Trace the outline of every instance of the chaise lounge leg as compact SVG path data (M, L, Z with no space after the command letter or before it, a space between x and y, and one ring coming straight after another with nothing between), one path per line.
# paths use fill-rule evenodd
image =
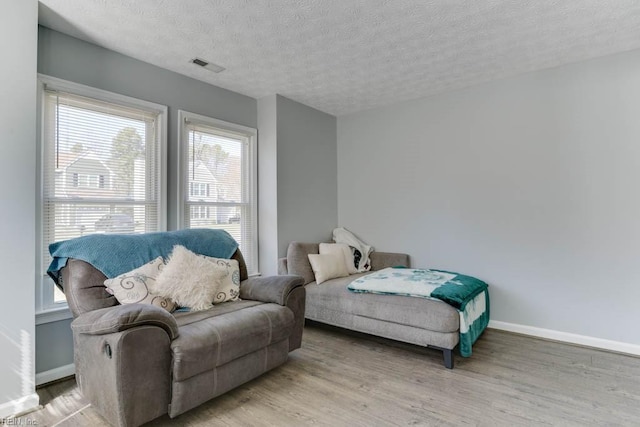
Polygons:
M453 349L443 349L444 364L446 368L451 369L453 369L454 366Z

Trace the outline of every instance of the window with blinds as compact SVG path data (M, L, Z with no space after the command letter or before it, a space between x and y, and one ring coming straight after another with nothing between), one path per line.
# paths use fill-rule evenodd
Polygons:
M181 223L186 228L214 228L227 230L239 244L250 274L258 274L256 176L257 172L255 158L256 130L242 126L182 111L180 112L181 138L180 142L182 163L181 191L182 195Z
M163 127L165 110L160 106L66 82L62 83L43 81L42 125L41 190L42 269L43 274L51 260L48 249L50 243L96 233L141 233L164 229L163 182ZM65 300L63 294L55 293L52 298L43 298L43 306Z

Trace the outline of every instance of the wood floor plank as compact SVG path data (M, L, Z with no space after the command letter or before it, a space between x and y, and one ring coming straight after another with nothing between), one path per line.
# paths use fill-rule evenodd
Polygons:
M286 364L236 389L174 419L164 416L151 422L150 426L293 426L303 425L324 426L435 426L478 425L482 426L551 425L573 426L600 425L639 426L640 420L640 358L537 339L497 330L487 330L474 347L472 358L455 357L456 368L450 371L442 366L442 352L333 328L313 324L305 327L302 348L291 353ZM108 425L79 393L72 379L38 389L43 409L21 417L37 421L39 426L104 426Z

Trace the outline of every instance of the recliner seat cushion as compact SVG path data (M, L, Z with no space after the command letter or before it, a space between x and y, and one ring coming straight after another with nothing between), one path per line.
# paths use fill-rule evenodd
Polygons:
M220 307L224 310L211 309L204 312L193 313L199 320L189 323L190 315L176 317L179 324L179 337L170 343L173 356L173 381L181 381L203 372L213 369L235 359L288 338L292 332L294 321L294 316L291 310L286 307L271 303L245 304L245 301L223 303ZM204 318L205 313L211 314Z
M175 319L178 327L180 327L206 319L246 308L264 304L264 302L253 300L239 300L233 302L216 305L207 310L201 311L183 311L179 310L173 313Z

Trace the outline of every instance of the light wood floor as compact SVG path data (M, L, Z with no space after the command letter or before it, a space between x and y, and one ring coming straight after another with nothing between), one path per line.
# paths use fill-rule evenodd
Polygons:
M288 363L171 421L166 415L148 424L156 426L278 426L313 425L321 426L452 425L510 426L515 425L640 425L640 358L627 356L546 341L488 329L476 344L472 358L455 357L455 370L444 369L440 352L316 325L310 325L305 328L303 347L290 354ZM38 389L43 409L24 416L40 426L107 426L105 422L79 393L74 380L70 379Z

